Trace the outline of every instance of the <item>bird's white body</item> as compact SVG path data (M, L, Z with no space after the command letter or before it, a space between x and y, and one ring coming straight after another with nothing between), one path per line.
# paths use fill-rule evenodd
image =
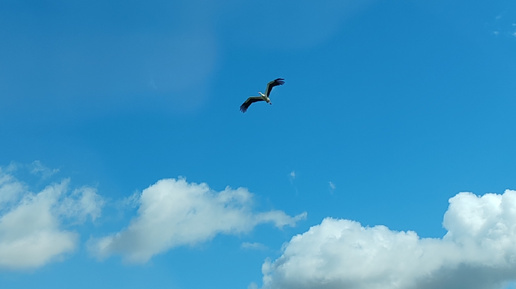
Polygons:
M263 100L270 104L272 104L269 97L261 92L259 92L260 96L264 99Z

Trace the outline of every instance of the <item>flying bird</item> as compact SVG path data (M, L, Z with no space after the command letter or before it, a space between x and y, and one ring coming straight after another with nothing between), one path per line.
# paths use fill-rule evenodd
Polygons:
M261 92L259 92L260 96L256 96L250 97L240 106L240 110L244 113L245 113L251 104L255 102L261 101L265 101L270 104L272 104L269 97L271 91L273 87L280 85L283 85L285 82L283 78L277 78L277 79L270 81L267 85L266 89L266 93L264 94Z

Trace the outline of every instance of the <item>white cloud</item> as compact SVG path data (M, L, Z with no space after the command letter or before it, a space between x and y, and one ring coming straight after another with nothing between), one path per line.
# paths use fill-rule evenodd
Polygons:
M242 187L235 190L228 188L220 192L214 192L205 184L188 183L185 179L163 179L144 190L140 196L138 214L131 222L128 228L117 233L99 239L91 240L90 247L93 253L101 258L114 254L122 255L125 261L140 263L146 262L153 256L177 246L194 244L208 240L219 234L237 234L250 231L257 225L263 223L272 223L277 227L294 226L297 221L306 218L306 213L293 217L287 215L281 211L273 211L257 213L252 212L252 194Z
M104 204L103 200L97 193L96 195L96 190L90 187L83 187L73 191L69 196L62 200L58 207L58 212L63 215L69 218L76 218L80 224L89 216L93 222L97 218L101 216L101 209Z
M13 175L5 173L0 169L0 268L9 269L24 269L37 268L62 257L76 248L78 240L78 233L61 229L62 223L70 218L84 218L89 215L93 218L97 217L100 213L101 200L92 188L83 188L70 194L68 192L69 181L67 180L47 186L38 193L29 192L28 186L17 180Z
M5 203L10 203L14 201L19 198L20 194L22 194L25 189L23 185L15 180L13 176L3 173L0 167L0 210Z
M450 205L444 217L443 224L448 233L442 238L433 239L420 237L413 231L401 232L393 231L384 226L363 227L358 222L328 218L321 223L303 234L295 236L284 248L282 256L274 261L266 261L262 267L263 275L263 288L311 288L332 289L336 288L429 289L480 289L501 288L505 282L516 279L516 191L507 190L503 195L489 194L480 197L470 193L461 193L450 199Z

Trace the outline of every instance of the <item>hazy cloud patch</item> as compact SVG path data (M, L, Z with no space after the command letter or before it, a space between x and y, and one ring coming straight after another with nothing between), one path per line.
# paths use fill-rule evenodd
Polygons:
M330 193L331 193L333 194L336 188L336 185L331 181L328 182Z
M258 250L264 250L268 249L267 246L261 243L255 242L245 242L241 244L241 246L243 249Z

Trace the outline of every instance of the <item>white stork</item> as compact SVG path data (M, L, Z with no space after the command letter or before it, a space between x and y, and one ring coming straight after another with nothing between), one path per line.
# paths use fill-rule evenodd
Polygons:
M274 86L283 85L285 82L283 78L277 78L277 79L270 81L267 85L266 89L266 93L264 94L261 92L259 92L260 96L249 97L240 107L240 110L244 113L245 113L251 104L255 102L261 101L265 101L270 104L272 104L269 97L271 91Z

